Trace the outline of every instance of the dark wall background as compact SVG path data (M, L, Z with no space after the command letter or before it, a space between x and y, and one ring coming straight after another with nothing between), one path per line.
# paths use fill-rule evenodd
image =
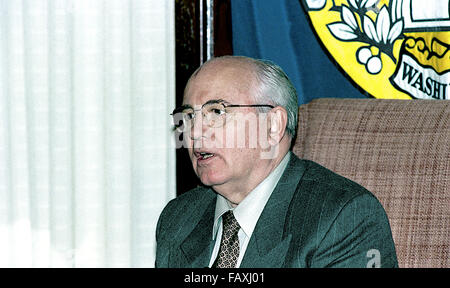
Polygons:
M182 104L184 88L190 76L200 65L200 17L200 1L203 1L203 7L206 7L206 0L175 0L175 7L176 51L176 107ZM214 56L233 55L232 40L231 0L214 0ZM200 184L192 168L186 149L185 148L176 150L177 168L176 166L177 180L177 196L195 187ZM206 12L202 17L206 22ZM206 59L206 55L203 55L203 59ZM180 137L180 135L175 135L175 137Z

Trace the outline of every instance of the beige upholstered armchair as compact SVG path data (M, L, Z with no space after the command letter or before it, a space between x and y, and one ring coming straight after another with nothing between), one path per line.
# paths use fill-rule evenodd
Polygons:
M299 126L297 138L293 151L301 158L313 160L334 171L355 181L374 193L383 205L390 221L400 267L450 267L450 101L416 100L345 99L321 98L299 107Z

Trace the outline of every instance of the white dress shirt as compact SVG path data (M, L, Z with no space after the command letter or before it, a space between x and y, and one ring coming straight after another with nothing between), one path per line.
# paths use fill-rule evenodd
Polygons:
M215 244L210 261L209 266L210 268L212 266L218 254L222 236L222 215L229 210L233 210L234 215L241 228L238 233L240 252L236 266L239 267L254 229L259 218L269 198L280 179L290 159L290 153L287 153L286 155L276 168L235 207L233 208L230 202L224 197L218 194L217 197L212 238L215 240Z

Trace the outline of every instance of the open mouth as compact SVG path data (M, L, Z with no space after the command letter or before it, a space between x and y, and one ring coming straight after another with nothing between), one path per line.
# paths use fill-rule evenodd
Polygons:
M214 153L204 152L196 152L194 153L198 161L204 161L212 158L216 155Z

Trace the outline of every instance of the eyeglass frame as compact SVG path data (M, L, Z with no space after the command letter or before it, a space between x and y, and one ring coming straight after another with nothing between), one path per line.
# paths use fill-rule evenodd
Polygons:
M174 109L172 113L170 114L172 117L176 114L181 113L185 109L191 108L194 112L194 116L192 120L194 120L195 119L196 111L202 111L204 106L206 105L215 104L220 104L224 106L224 108L229 108L252 107L256 107L254 108L261 107L265 107L273 109L275 106L268 104L229 104L224 100L220 99L218 100L210 100L202 104L201 108L196 110L191 106L189 105L183 105L179 107ZM174 130L178 128L175 124L174 126Z

